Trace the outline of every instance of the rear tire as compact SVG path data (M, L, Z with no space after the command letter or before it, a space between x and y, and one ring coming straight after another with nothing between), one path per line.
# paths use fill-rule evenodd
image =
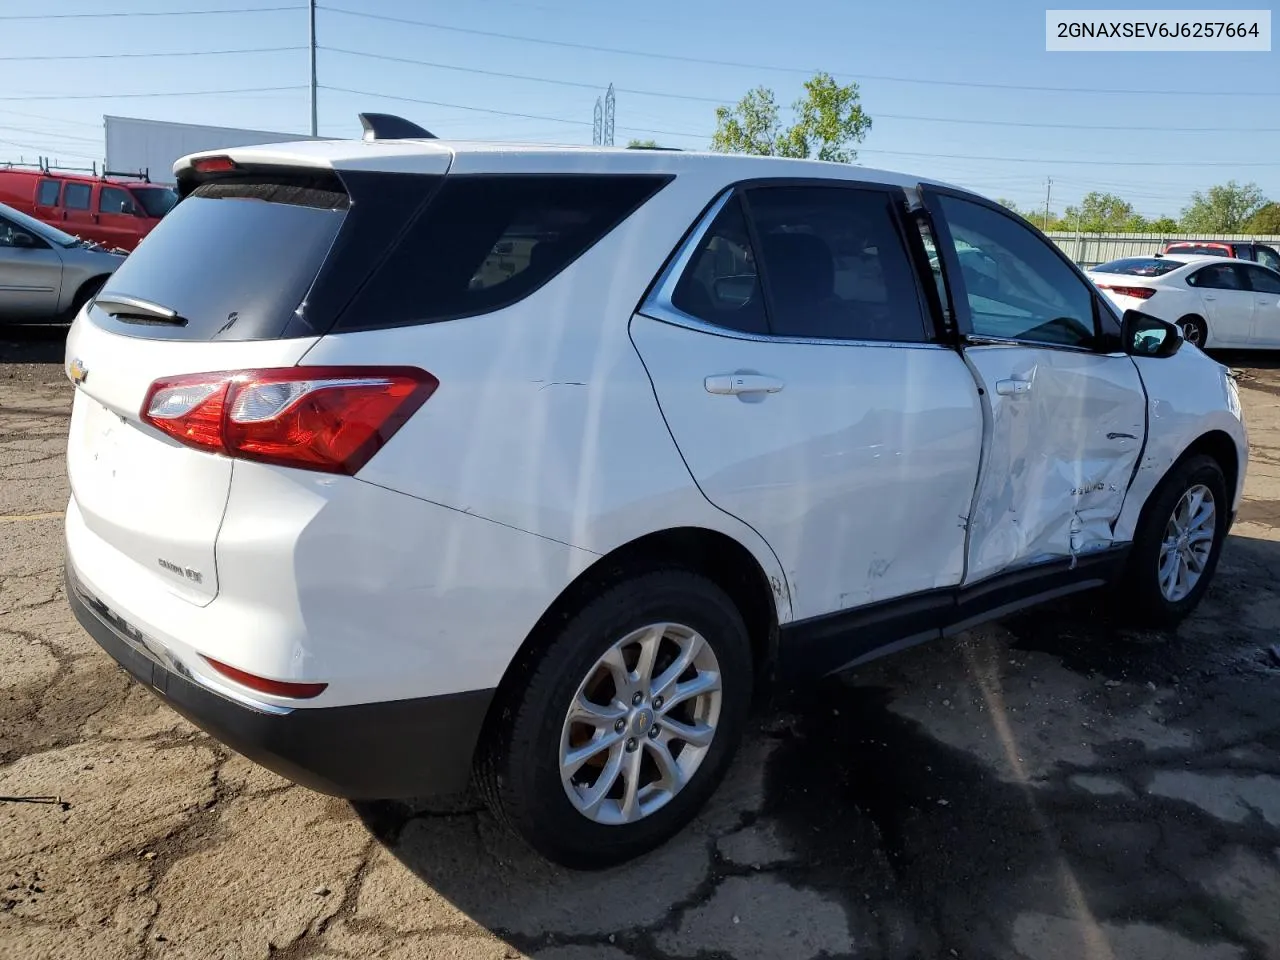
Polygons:
M750 709L753 667L748 631L734 602L713 582L694 572L673 570L639 575L608 588L563 618L536 656L521 666L496 706L478 755L476 783L493 813L542 856L565 867L596 870L621 863L658 847L692 820L720 782L738 745ZM649 649L650 681L644 681L644 650Z
M1208 333L1207 325L1203 318L1193 315L1189 315L1180 319L1176 324L1182 329L1184 341L1204 350L1207 343Z
M1125 576L1116 595L1120 612L1141 625L1156 627L1174 626L1196 608L1212 580L1226 534L1230 501L1224 474L1217 461L1206 455L1195 455L1176 465L1153 494L1139 522Z

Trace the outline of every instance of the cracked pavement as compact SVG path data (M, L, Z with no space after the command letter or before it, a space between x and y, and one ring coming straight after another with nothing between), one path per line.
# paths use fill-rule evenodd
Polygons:
M727 780L697 822L659 852L601 875L568 873L535 858L467 797L422 808L393 802L353 805L290 785L208 739L125 676L74 623L61 588L61 514L68 492L62 465L71 389L62 376L57 333L0 342L0 956L17 958L537 958L541 960L637 960L641 958L990 958L1016 960L1259 960L1280 958L1280 665L1268 651L1280 628L1280 365L1259 356L1235 356L1253 448L1245 503L1205 603L1174 635L1125 630L1083 596L886 659L784 701L756 721Z

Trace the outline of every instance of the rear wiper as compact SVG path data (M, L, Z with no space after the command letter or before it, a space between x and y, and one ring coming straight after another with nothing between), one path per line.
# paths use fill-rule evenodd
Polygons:
M127 295L113 294L100 294L94 299L94 304L112 317L125 322L185 326L188 322L187 318L180 316L172 309L156 303Z

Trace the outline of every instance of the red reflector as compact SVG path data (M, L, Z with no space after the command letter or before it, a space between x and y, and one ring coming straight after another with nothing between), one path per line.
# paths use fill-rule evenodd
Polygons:
M1105 284L1097 284L1101 289L1110 290L1118 295L1131 297L1144 300L1150 298L1157 291L1153 288L1147 287L1138 287L1120 286Z
M259 677L202 655L202 658L221 674L238 683L255 691L275 696L303 699L316 697L327 688L327 683L299 683L280 681Z
M188 446L239 458L304 469L351 475L356 474L434 392L439 380L423 370L407 367L297 367L277 369L230 371L158 379L151 385L141 409L141 420Z
M226 172L237 169L237 165L230 157L222 156L195 159L192 164L195 171L201 173L207 173Z

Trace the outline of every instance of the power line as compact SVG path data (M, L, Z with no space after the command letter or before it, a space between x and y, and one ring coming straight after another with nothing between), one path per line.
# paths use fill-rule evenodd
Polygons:
M4 95L0 95L0 101L12 102L17 101L84 100L155 98L195 96L253 94L267 92L306 90L305 85L292 85L290 86L242 88L236 89L211 90L122 93L112 94L76 94Z
M5 109L0 110L0 114L38 120L49 121L75 126L89 127L101 131L103 125L99 122L95 123L52 116L45 114L37 114Z
M816 70L796 67L722 60L613 47L459 27L440 23L346 9L322 4L317 8L325 11L355 17L457 33L596 52L705 65L806 75L812 75ZM1138 95L1167 95L1169 90L1061 87L989 82L944 80L882 75L838 73L834 75L847 79L920 84L938 86L1044 92ZM1177 96L1280 96L1280 91L1233 90L1229 91L1196 90L1179 90Z
M291 4L290 6L284 6L158 11L87 12L83 13L6 15L0 16L0 21L82 19L97 19L139 17L171 17L280 12L287 11L296 12L306 8Z
M1023 121L889 114L877 112L873 118L909 121L1002 126L1027 128L1101 130L1148 132L1222 133L1226 132L1271 133L1280 132L1280 128L1236 127L1190 127L1138 126L1127 124L1114 125L1055 123L1040 123ZM484 69L321 45L319 50L370 59L528 82L534 82L580 89L598 90L599 84ZM735 102L736 98L725 98L618 87L617 92L633 95L726 105Z
M308 46L296 45L292 46L193 51L139 52L120 52L89 54L59 55L3 56L0 61L44 61L146 58L199 57L229 55L289 52L307 50Z
M1033 163L1045 165L1067 164L1078 165L1123 166L1191 166L1234 167L1275 167L1279 164L1275 161L1209 161L1187 160L1172 161L1154 160L1104 160L1100 159L1084 160L1065 159L1060 157L1050 158L1019 158L988 156L935 154L859 148L859 154L870 153L930 159L972 160L1007 163Z
M102 137L92 138L41 130L5 125L0 125L0 130L30 134L64 140L77 141L88 143L102 143Z
M438 101L393 94L379 93L321 84L320 89L366 97L379 98L502 116L547 121L578 126L592 126L592 121L493 109ZM678 131L633 127L623 127L626 130L672 136L703 137L703 134Z

